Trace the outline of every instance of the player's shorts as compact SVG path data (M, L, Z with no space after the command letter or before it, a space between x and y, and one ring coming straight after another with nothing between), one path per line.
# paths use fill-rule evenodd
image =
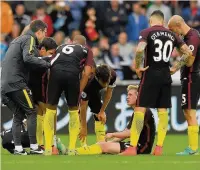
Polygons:
M152 147L148 146L146 147L147 146L142 146L142 148L140 144L138 144L137 150L137 154L150 154L151 152ZM119 142L120 146L120 153L125 151L128 147L131 147L130 142L130 141L126 142Z
M98 121L97 115L100 111L102 106L101 97L100 93L98 92L95 93L95 92L91 94L89 98L88 106L90 107L92 113L94 113L94 117L95 121Z
M41 102L46 103L46 99L47 101L46 96L47 91L48 77L47 72L46 72L42 75L39 74L37 75L41 77L39 77L33 78L35 79L34 81L36 82L33 82L33 79L32 81L29 85L33 96L34 103L37 104L39 103L37 102Z
M79 75L73 74L65 71L59 70L55 70L55 67L51 72L50 74L49 81L47 89L47 103L53 105L57 105L59 101L59 99L63 91L64 91L66 100L69 107L70 106L78 106L80 90L80 82Z
M183 80L182 79L181 85L182 83L181 87L182 99L181 105L183 109L195 109L196 111L198 103L198 102L200 98L200 78L197 78L196 81L189 82L187 79Z
M137 153L140 154L150 154L154 143L156 131L155 128L154 119L150 119L152 120L147 122L149 123L145 123L144 127L140 135L140 137L138 141L137 149ZM120 152L123 152L127 148L131 146L130 143L131 142L119 142L120 146Z
M137 99L136 106L140 107L153 108L171 108L171 77L168 77L171 75L168 75L166 71L154 70L150 70L149 71L150 67L143 75L140 83L138 91L138 95Z
M83 91L81 96L82 100L88 101L88 106L90 107L91 111L94 115L94 116L95 121L98 121L97 114L99 113L102 106L101 95L99 91L97 91L93 90L95 91L91 91L88 93L84 92Z

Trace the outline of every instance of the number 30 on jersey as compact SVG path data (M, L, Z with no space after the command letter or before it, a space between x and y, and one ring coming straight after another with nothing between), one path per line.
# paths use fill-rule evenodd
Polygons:
M168 62L170 58L173 48L172 40L171 42L170 40L166 41L163 45L163 43L160 39L156 39L154 42L154 45L158 45L159 46L155 48L155 52L157 53L157 56L153 56L154 60L154 61L158 62L162 60L165 62ZM168 55L167 53L168 50ZM168 49L169 47L169 51Z

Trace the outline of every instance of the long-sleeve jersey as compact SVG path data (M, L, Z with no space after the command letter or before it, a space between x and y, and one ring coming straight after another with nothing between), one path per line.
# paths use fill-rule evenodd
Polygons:
M50 67L50 63L38 58L39 56L38 52L36 49L36 45L38 45L38 42L36 37L33 32L30 30L25 34L20 36L12 41L7 52L6 53L4 60L2 64L2 69L1 76L2 82L1 91L5 93L20 90L26 87L29 79L29 74L31 69L37 69L44 68L46 69Z

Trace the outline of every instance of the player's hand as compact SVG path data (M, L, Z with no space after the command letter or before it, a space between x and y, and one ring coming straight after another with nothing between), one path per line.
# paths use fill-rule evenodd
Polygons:
M104 111L100 111L97 116L100 122L101 121L104 125L106 122L106 115Z
M79 136L80 141L84 142L87 136L87 128L85 127L81 127L80 131Z
M138 77L141 79L142 75L142 73L146 71L149 67L150 66L146 66L148 67L135 69L135 71Z
M106 141L114 137L113 134L114 133L107 133L105 137Z
M170 73L171 75L175 74L177 70L175 69L177 68L171 67L170 69Z

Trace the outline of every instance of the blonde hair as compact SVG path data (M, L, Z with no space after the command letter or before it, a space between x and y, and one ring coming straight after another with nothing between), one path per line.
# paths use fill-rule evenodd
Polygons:
M127 88L127 92L134 89L134 90L138 90L138 85L129 85Z

